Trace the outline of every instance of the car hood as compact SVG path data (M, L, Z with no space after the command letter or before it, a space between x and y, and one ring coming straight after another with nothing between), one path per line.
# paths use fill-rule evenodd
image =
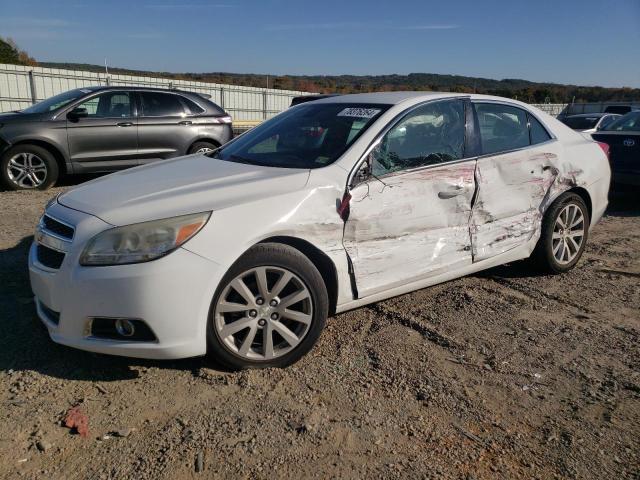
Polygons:
M32 113L10 112L5 113L0 113L0 123L14 123L18 122L39 121L43 119L43 114L39 113Z
M310 170L264 167L213 159L204 155L199 154L177 158L118 172L80 185L61 195L58 199L59 203L70 208L94 215L111 224L118 226L198 212L219 209L234 205L294 191L306 185Z

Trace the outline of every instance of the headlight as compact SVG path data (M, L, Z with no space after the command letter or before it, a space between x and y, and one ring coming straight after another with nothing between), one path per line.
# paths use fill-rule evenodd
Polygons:
M170 253L195 235L206 223L210 216L210 212L200 213L118 227L102 232L89 241L80 258L80 264L87 266L113 265L146 262L159 258Z

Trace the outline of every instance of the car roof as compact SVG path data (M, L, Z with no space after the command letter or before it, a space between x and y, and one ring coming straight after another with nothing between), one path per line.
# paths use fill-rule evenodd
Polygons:
M207 95L196 92L192 92L173 88L155 87L132 86L116 85L110 85L106 86L99 86L81 87L76 90L89 90L92 92L112 90L132 90L151 91L155 91L170 92L203 96L207 99Z
M447 92L427 92L405 91L398 91L396 92L378 92L354 94L349 94L324 98L319 99L314 101L314 103L335 103L390 104L398 104L408 100L419 99L424 98L424 100L448 97L459 96L470 96L463 94Z
M564 117L567 118L584 118L597 117L601 117L605 115L619 115L621 114L610 113L600 112L597 112L593 113L574 114Z

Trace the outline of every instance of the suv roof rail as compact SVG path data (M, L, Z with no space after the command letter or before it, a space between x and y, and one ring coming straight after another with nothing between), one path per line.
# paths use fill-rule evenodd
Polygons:
M194 92L183 90L176 88L171 87L169 90L177 92L193 94L200 96L206 99L210 99L212 96L209 94L198 92Z

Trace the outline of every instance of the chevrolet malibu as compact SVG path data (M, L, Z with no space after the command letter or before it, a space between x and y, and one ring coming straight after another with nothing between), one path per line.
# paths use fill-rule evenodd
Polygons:
M28 262L38 314L55 342L90 351L136 357L168 359L210 354L232 368L287 366L306 354L317 342L328 316L506 263L529 258L534 267L558 274L572 269L581 258L590 231L605 211L610 177L605 145L587 139L541 111L516 101L478 95L403 92L350 95L327 98L295 106L213 152L172 159L112 174L69 190L50 202L37 228Z

